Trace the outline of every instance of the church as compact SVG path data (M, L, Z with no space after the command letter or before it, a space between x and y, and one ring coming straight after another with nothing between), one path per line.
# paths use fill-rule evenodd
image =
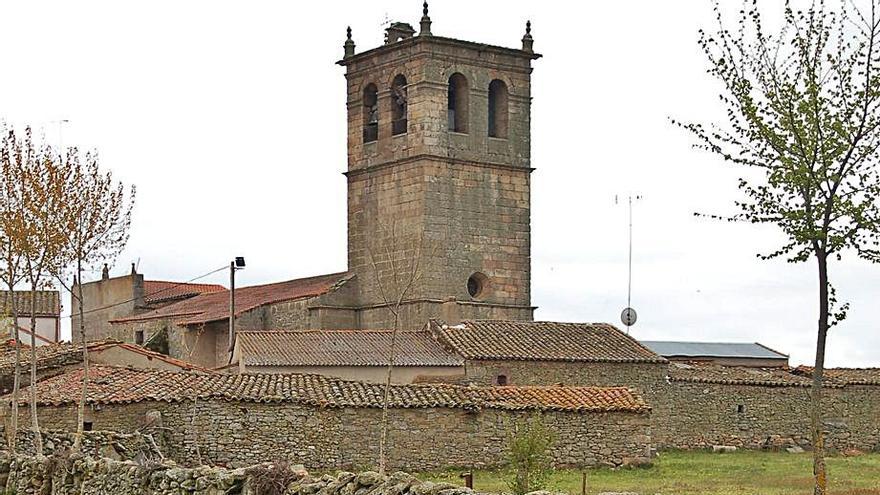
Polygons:
M540 346L564 347L566 360L603 360L603 350L592 345L613 342L627 358L658 364L666 361L609 325L534 324L530 287L531 273L530 179L531 175L530 120L532 62L538 59L528 22L519 48L506 48L433 35L426 5L418 32L408 24L395 22L386 29L384 45L358 53L349 28L340 65L345 68L348 146L348 267L343 272L235 290L235 333L230 336L228 292L209 292L147 312L110 319L110 336L125 341L158 345L172 356L205 366L236 372L257 371L326 372L343 378L381 380L395 334L400 333L395 381L410 382L440 377L465 381L467 353L446 338L450 326L465 324L471 336L489 346L512 349L526 346L530 335L541 335L556 342L538 342L532 354L517 351L521 359L544 358ZM529 324L535 329L510 332L487 330L489 321ZM532 382L530 377L501 370L491 380L499 384Z
M267 452L279 448L274 400L322 410L294 413L297 418L312 418L331 403L340 409L328 420L363 430L375 425L377 384L385 381L390 364L399 409L420 408L448 419L445 429L429 414L414 413L399 424L402 434L432 438L465 424L471 430L441 446L474 457L460 446L477 437L472 449L481 450L486 436L521 411L538 410L563 420L558 428L617 439L616 451L600 447L602 440L575 443L576 458L560 458L561 464L627 463L623 457L648 458L652 448L703 448L714 445L760 448L809 447L809 370L788 368L786 356L767 349L682 349L684 342L656 352L607 323L536 322L531 298L530 119L532 62L538 59L528 22L518 49L435 36L425 3L418 30L400 21L387 27L384 45L359 52L349 28L340 65L345 68L348 154L348 262L345 271L234 289L234 307L227 289L145 281L139 273L87 283L88 336L139 344L206 371L178 376L149 371L107 369L92 402L101 405L102 424L130 428L148 402L160 404L170 421L186 424L190 408L183 405L191 394L217 399L201 417L220 433L252 422L241 418L256 410L236 403L264 403L266 426L256 421L249 435L264 435ZM880 450L880 369L837 369L826 374L827 447L834 449ZM60 385L81 382L75 374L60 375L42 400L52 407L75 404L78 388ZM128 294L133 286L139 302L111 314L99 311L112 290ZM346 442L335 438L301 440L331 450ZM503 408L506 420L472 413L483 408ZM217 452L240 452L234 437ZM284 425L282 434L310 429ZM600 449L585 458L586 447Z

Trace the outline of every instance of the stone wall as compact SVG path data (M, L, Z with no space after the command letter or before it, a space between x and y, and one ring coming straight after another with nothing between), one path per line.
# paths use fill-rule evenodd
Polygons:
M143 461L151 459L158 459L162 457L162 446L152 435L138 433L126 434L109 431L85 431L83 435L81 445L82 453L87 456L108 458L119 460L134 460ZM71 449L75 438L75 433L63 431L43 431L42 435L44 456L60 455ZM16 442L16 450L19 454L35 455L33 431L27 429L18 431ZM4 438L4 447L7 433L3 425L0 425L0 438Z
M147 464L101 458L82 457L73 459L51 457L39 459L0 452L0 489L5 493L48 493L59 495L260 495L259 487L261 480L281 480L284 495L347 495L368 493L372 495L473 495L472 490L445 483L422 482L405 473L399 472L388 477L367 471L357 474L342 471L334 476L312 477L299 466L286 464L265 464L232 470L215 467L182 468L168 462Z
M638 389L647 397L649 392L656 390L664 383L668 365L661 363L617 363L493 360L466 360L466 382L478 385L496 385L499 374L504 375L509 385L543 385L560 384L568 386L626 386Z
M703 448L715 445L732 445L744 448L782 448L797 445L808 449L811 444L810 425L810 388L671 382L654 401L654 438L658 446L664 448ZM827 447L832 450L857 449L867 451L880 450L880 387L850 385L843 388L826 388L823 403L823 413Z
M210 400L193 403L142 403L102 406L100 410L90 410L87 418L95 428L126 432L142 428L148 411L161 410L161 431L168 432L164 440L170 457L184 463L191 462L200 454L205 463L238 466L264 461L268 455L297 460L310 468L323 469L373 466L378 456L381 408L314 408L282 403L253 403ZM434 469L453 466L476 467L498 466L505 463L508 436L515 424L528 418L530 413L491 409L477 411L443 408L392 409L389 414L389 465L395 468ZM552 455L557 465L623 465L649 462L651 443L650 414L543 412L544 422L556 437ZM41 421L54 427L71 430L76 425L73 407L42 407L40 411Z

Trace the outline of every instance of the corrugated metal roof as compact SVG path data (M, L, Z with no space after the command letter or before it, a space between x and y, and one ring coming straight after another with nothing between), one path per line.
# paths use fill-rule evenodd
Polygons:
M661 356L668 357L699 357L732 358L777 359L788 359L787 355L780 353L758 343L735 343L701 342L661 341L641 341L642 344Z

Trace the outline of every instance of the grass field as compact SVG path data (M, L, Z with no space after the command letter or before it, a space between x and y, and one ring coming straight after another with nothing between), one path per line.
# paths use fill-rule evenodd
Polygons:
M811 458L809 453L797 454L742 451L728 454L714 454L703 452L663 452L651 468L613 470L609 469L588 470L588 493L593 494L609 491L626 491L645 494L705 495L709 494L732 495L812 495ZM880 454L869 454L855 457L834 457L828 459L829 491L830 495L880 495ZM505 481L505 473L493 471L475 471L474 476L474 487L477 491L488 492L508 491ZM576 494L581 492L581 471L561 470L554 474L549 489ZM419 479L463 483L458 476L462 471L440 473L420 473Z

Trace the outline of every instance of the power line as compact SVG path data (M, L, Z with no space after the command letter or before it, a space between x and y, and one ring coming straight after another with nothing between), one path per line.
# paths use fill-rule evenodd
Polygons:
M148 294L144 294L144 296L152 296L166 292L167 292L180 286L188 284L216 273L227 269L228 267L224 266L204 274L183 282L179 282L158 291L155 291ZM125 304L136 301L138 298L134 298L127 300L118 302L107 306L91 309L82 313L84 315L108 309ZM75 315L72 307L71 310L71 314L61 317L64 318L71 318ZM76 316L79 316L79 312L76 312Z

